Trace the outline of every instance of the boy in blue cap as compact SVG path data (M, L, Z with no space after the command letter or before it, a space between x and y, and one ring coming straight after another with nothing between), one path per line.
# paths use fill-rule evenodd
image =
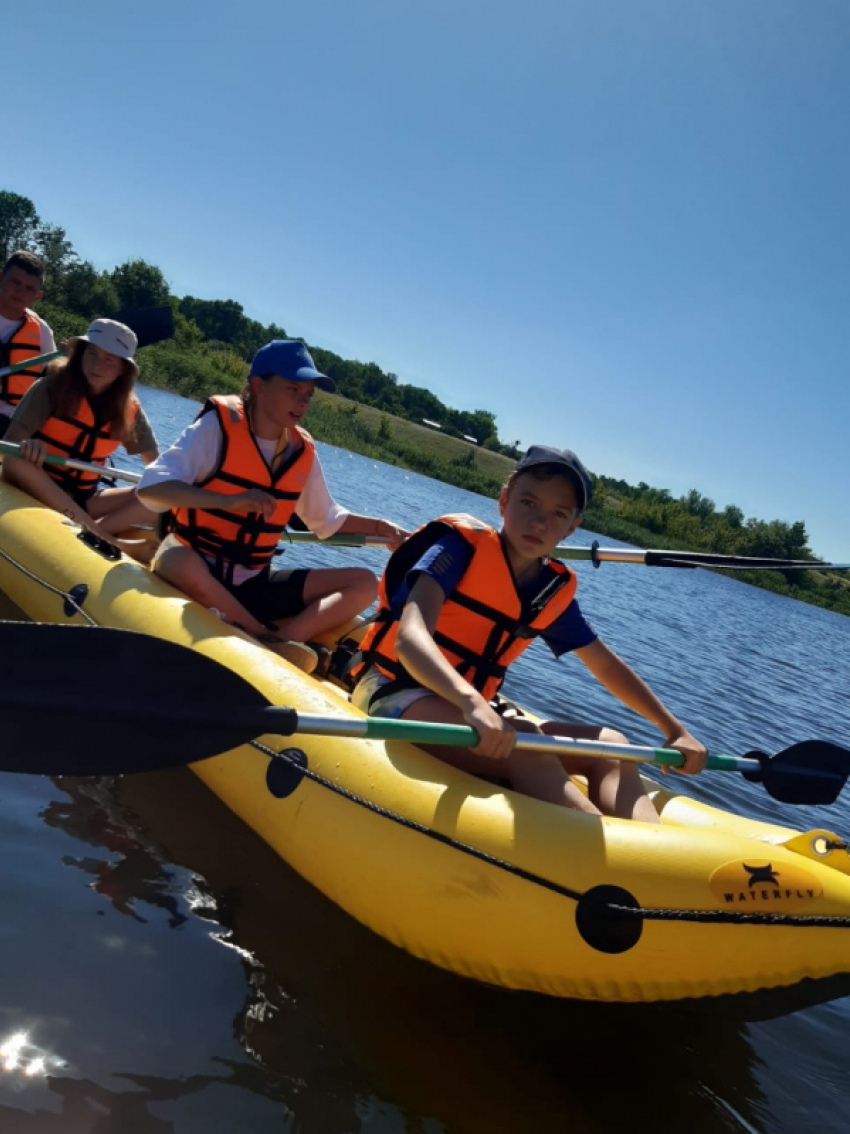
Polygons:
M350 620L374 601L377 581L371 571L357 568L305 570L272 569L271 561L286 524L295 512L320 539L338 533L378 535L394 547L408 534L389 520L351 514L330 497L312 437L300 424L316 388L333 391L336 383L319 371L303 342L277 339L259 350L252 362L246 386L240 395L215 396L207 400L199 415L169 450L147 468L137 489L139 497L153 511L169 512L170 532L160 546L152 565L154 570L185 593L267 643L308 673L318 663L315 650L303 644ZM270 640L271 622L279 623Z
M559 756L514 749L517 731L534 731L537 727L522 718L505 719L493 704L509 664L539 635L558 656L572 650L609 692L659 727L666 745L684 753L686 773L697 773L705 766L706 750L617 655L602 643L582 616L575 599L576 577L564 564L548 557L578 526L591 495L592 479L573 452L533 445L521 460L500 495L501 532L469 516L447 515L414 533L390 558L381 583L379 612L362 642L352 702L371 715L472 726L481 738L477 748L433 747L432 754L475 775L505 778L520 792L564 807L658 823L659 819L634 764L610 759ZM540 728L544 733L624 744L627 739L610 728L546 721ZM587 797L570 779L571 774L587 777Z

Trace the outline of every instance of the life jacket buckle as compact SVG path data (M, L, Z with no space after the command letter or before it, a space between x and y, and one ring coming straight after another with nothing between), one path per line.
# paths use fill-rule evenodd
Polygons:
M352 675L352 670L364 660L360 647L360 643L350 638L345 638L334 647L327 670L327 676L334 679L344 688L351 692L358 681Z

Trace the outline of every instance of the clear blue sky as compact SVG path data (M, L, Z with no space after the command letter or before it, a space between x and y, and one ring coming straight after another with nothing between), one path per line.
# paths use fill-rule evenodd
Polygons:
M683 492L690 488L764 519L805 520L816 553L850 561L848 337L850 322L850 2L844 0L432 0L422 5L403 0L121 0L44 0L6 11L4 187L31 197L43 218L66 228L78 251L102 268L139 255L161 266L175 294L238 299L248 314L352 359L371 360L457 407L493 411L503 439L573 447L594 471Z

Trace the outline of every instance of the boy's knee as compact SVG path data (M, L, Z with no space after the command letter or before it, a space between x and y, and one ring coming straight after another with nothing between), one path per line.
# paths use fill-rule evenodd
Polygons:
M353 585L357 590L359 595L366 597L368 604L375 600L378 590L378 580L374 573L365 568L357 568L352 570L354 571Z
M620 776L624 769L628 769L632 767L628 762L622 762L614 758L606 758L592 760L592 767L587 776L597 782L611 775Z
M547 772L564 775L562 766L557 756L549 752L537 751L515 748L502 764L510 774L517 773L524 775L541 775Z

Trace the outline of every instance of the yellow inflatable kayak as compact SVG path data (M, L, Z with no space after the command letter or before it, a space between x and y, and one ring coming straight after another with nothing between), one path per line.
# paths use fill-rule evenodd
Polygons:
M662 822L658 827L561 810L467 776L406 743L298 735L285 741L271 736L192 765L193 772L307 880L359 921L417 957L479 981L561 997L611 1001L672 1001L753 993L779 1000L776 1010L850 993L850 855L841 837L825 829L804 832L736 816L651 785ZM16 608L37 622L104 626L142 632L189 648L240 674L274 705L362 720L339 688L307 677L131 561L111 561L78 540L76 527L6 484L0 484L0 589ZM92 677L109 699L108 674Z

